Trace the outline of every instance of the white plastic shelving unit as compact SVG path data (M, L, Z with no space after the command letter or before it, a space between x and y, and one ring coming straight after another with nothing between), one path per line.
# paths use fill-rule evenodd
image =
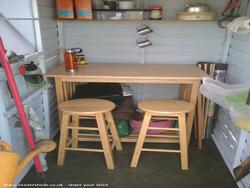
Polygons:
M29 151L27 143L22 126L18 117L17 111L10 94L7 88L5 79L0 82L0 125L1 123L0 130L0 139L12 145L12 149L19 154L22 159ZM52 89L50 85L47 84L41 88L37 89L31 89L27 90L23 89L23 85L19 85L19 91L22 86L23 91L22 100L23 104L32 107L35 112L38 116L41 123L45 124L45 133L47 138L53 138L58 131L57 123L50 123L52 120L51 113L48 107L49 99L48 95L49 95ZM16 179L16 183L19 183L24 176L32 166L33 162L30 162L23 171ZM54 121L58 121L57 112L53 113Z
M212 137L226 164L232 175L233 177L233 169L237 166L245 159L249 156L250 156L250 135L249 133L234 126L228 113L224 109L220 109L217 122L215 128L213 132ZM250 175L247 176L237 183L240 188L246 188L250 187Z
M214 141L222 156L227 166L231 173L233 172L233 168L237 166L245 159L250 156L250 134L243 130L236 127L233 123L230 116L226 110L220 108L218 115L218 119L212 136ZM226 60L229 65L227 73L227 83L234 84L250 83L250 62L249 64L250 56L250 34L246 35L233 34L230 43L229 48L226 53ZM250 188L250 174L237 183L240 188Z

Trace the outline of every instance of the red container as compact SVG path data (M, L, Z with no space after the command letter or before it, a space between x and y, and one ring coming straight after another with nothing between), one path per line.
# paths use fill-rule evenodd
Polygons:
M65 70L68 72L76 72L78 68L78 64L77 62L78 58L78 54L82 52L82 49L80 48L74 48L66 50L65 49L64 56Z
M57 18L66 19L73 19L74 17L74 9L73 0L56 0L57 14Z
M151 6L150 9L150 19L153 20L161 20L162 18L162 7L159 5L154 5L156 6Z
M92 0L75 0L75 4L77 19L89 19L87 20L93 19L92 10Z

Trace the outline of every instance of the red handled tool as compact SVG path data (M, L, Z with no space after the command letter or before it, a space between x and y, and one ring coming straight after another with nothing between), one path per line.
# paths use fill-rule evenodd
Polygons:
M222 12L222 16L231 17L236 16L238 15L234 15L237 10L239 6L239 0L229 0L226 5L225 10ZM230 12L229 13L229 14L226 13Z
M1 37L0 38L0 62L6 75L9 87L15 102L16 107L19 114L20 120L22 124L24 131L30 150L32 151L36 148L35 143L29 125L20 96L12 71L12 70L5 54L5 50ZM42 167L39 159L38 155L34 157L34 161L37 173L43 173Z

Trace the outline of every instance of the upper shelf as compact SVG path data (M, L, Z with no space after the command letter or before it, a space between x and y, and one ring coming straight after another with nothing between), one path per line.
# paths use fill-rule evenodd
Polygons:
M115 12L123 11L128 12L139 11L143 11L147 12L151 10L147 9L117 9L113 10L109 9L93 9L93 11L100 11Z
M202 20L196 20L197 18L200 19L208 19L207 16L208 13L200 15L193 14L195 15L189 15L189 20L185 20L188 19L186 15L182 16L183 18L186 17L182 20L166 19L159 20L155 19L149 19L150 17L149 9L146 9L140 8L138 9L125 9L127 10L119 9L112 10L108 9L93 9L93 15L94 19L90 20L86 19L76 19L78 18L72 19L57 19L58 21L83 22L96 22L103 23L101 22L108 23L210 23L214 23L217 21L215 20L208 20L210 21ZM215 17L211 18L212 19Z
M215 23L218 21L216 20L209 21L199 20L195 21L191 20L190 21L182 20L176 20L172 19L170 20L166 19L158 20L153 20L131 19L124 19L114 20L110 19L100 20L94 20L76 19L62 19L58 18L55 20L63 22L98 22L102 23L101 22L119 23L123 22L121 23Z

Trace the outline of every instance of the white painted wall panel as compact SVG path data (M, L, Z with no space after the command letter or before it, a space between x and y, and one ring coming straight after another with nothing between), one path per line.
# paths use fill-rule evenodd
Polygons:
M54 7L40 6L39 7L39 17L42 18L46 18L50 17L55 18L56 13L55 15L55 9Z
M42 41L43 40L45 40L56 39L55 45L57 45L58 42L57 42L57 38L54 37L57 36L57 31L58 33L56 25L54 27L48 28L49 27L45 28L41 28ZM53 22L51 23L55 24L57 23Z
M38 0L37 3L39 7L43 6L48 7L55 7L55 1L51 0Z
M39 21L41 30L41 35L43 55L44 61L42 66L43 70L45 73L47 72L53 68L58 65L59 61L58 52L59 54L58 45L58 30L57 23L55 20L55 1L53 0L37 0L39 17ZM56 102L55 90L53 89L49 89L46 94L44 105L46 109L45 112L46 112L48 117L46 117L45 121L50 124L50 127L46 130L49 135L50 138L53 137L58 129L57 103ZM49 82L53 85L55 84L49 80ZM51 118L51 113L53 114L54 118ZM50 102L53 101L55 102Z
M141 91L142 92L138 94L137 102L138 101L139 101L150 98L168 98L170 99L177 98L179 89L179 87L178 85L174 85L158 84L142 84ZM140 90L138 91L140 92Z
M55 37L52 37L48 39L43 40L43 47L44 51L48 49L49 48L57 46L58 40L59 39L55 38L56 36L55 34Z
M223 52L224 38L225 34L223 30L218 30L216 23L189 23L181 24L177 22L175 23L166 23L164 24L151 24L150 26L154 31L153 33L148 35L147 38L152 42L153 46L146 49L145 52L145 61L148 63L164 63L164 61L167 63L189 63L195 63L200 60L201 61L208 60L217 62L221 60L222 52ZM80 47L82 48L89 62L108 62L116 60L118 62L140 62L141 56L141 49L136 46L136 39L141 38L136 32L136 28L139 24L100 23L64 22L64 40L65 48ZM125 55L127 58L123 59Z
M51 65L46 64L50 63L54 66L55 64L54 59L51 63L51 58L55 58L56 56L57 60L55 61L58 61L58 36L57 23L55 20L55 1L51 0L39 0L37 1L38 7L38 11L40 27L41 29L42 47L44 54L45 65L44 65L43 69L46 73L47 71L47 67L51 68Z
M153 45L143 50L136 45L136 40L141 37L136 31L136 27L141 24L125 22L124 23L96 22L75 22L63 22L63 36L65 48L69 48L78 47L82 48L88 62L91 63L143 63L155 63L172 64L170 63L181 64L194 64L199 61L205 61L220 62L223 54L225 31L218 28L215 22L201 22L193 23L177 22L153 23L147 24L152 28L154 32L146 36L151 41ZM178 91L178 87L169 86L159 87L152 85L144 86L140 90L141 96L137 93L138 89L135 90L136 96L136 100L139 101L144 98L157 97L161 98L168 97L177 97Z
M58 27L57 26L57 21L52 18L48 18L44 17L45 18L40 18L40 21L39 19L41 29L52 28Z
M246 35L241 35L235 34L233 37L230 50L229 53L228 62L229 66L228 75L228 80L229 80L233 83L250 83L250 34Z

